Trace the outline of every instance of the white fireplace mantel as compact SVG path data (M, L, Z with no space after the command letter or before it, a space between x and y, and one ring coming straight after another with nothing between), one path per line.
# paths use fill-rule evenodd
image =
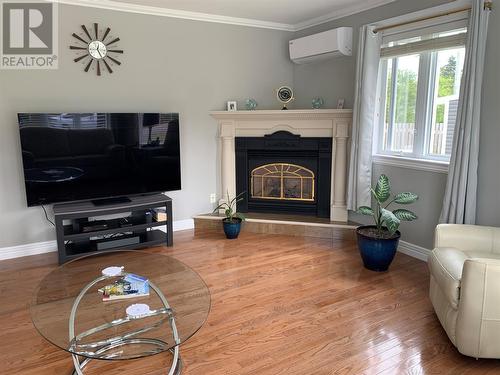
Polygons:
M209 114L217 120L219 127L219 131L221 163L221 184L223 197L227 191L233 197L236 191L235 137L261 137L279 131L286 131L304 137L332 137L332 162L331 203L330 216L332 221L347 222L346 196L346 187L348 140L350 136L352 120L352 110L322 109L312 110L265 110L243 111L214 111Z

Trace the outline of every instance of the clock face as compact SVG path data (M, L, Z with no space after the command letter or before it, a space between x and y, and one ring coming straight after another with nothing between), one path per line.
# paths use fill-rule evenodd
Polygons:
M94 70L99 77L104 70L111 74L116 66L120 66L121 62L117 59L119 54L124 54L123 50L118 48L117 44L121 39L110 34L111 30L108 26L106 29L100 29L98 23L93 23L93 29L88 29L85 25L81 25L81 30L79 34L73 32L72 36L77 40L77 45L71 45L70 49L78 52L80 54L72 61L82 64L84 72L88 72Z
M88 51L91 56L92 57L96 59L103 59L106 55L107 51L106 46L103 42L97 40L89 43L88 47Z
M293 93L292 89L286 86L281 86L277 91L277 97L279 101L286 104L293 100Z

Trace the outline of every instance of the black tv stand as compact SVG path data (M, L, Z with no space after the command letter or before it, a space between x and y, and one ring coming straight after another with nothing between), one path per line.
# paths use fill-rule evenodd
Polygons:
M95 205L96 206L104 206L108 205L117 204L130 203L131 201L130 197L125 196L122 196L118 197L112 197L99 199L91 200L91 203Z
M151 194L153 195L131 196L126 201L120 200L96 206L93 201L59 204L53 206L56 228L59 262L61 264L84 255L110 250L125 249L137 249L161 245L173 246L172 199L163 194ZM163 209L166 215L166 219L162 218L156 220L152 213L153 209ZM166 226L166 232L159 227Z

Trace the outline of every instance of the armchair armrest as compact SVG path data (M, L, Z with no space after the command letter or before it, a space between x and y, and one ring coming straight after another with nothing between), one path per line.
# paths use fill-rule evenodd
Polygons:
M498 337L500 337L500 259L473 258L465 261L462 276L459 308L456 328L457 348L461 353L478 358L497 358L499 350L498 345Z
M459 249L463 251L478 251L491 252L495 249L500 253L500 228L473 225L453 224L440 224L436 227L435 234L434 247L450 247Z

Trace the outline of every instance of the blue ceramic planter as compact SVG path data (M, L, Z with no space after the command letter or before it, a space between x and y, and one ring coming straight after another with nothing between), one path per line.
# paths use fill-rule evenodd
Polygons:
M397 250L399 241L401 235L399 231L396 231L395 238L387 239L377 239L360 233L360 229L369 228L375 228L375 226L360 226L356 230L358 246L365 268L379 272L387 271L390 265L393 260Z
M242 220L239 218L233 218L233 222L227 221L224 217L223 222L223 228L227 239L236 239L240 233L241 225Z

